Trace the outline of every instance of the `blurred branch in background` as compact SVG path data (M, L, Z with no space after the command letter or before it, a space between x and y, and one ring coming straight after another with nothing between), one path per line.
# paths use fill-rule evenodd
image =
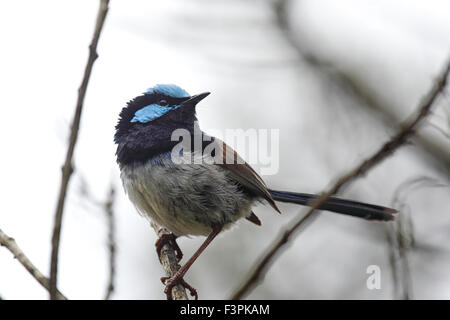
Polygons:
M108 238L109 260L109 271L108 284L105 296L105 301L110 299L115 287L116 263L116 251L115 228L114 206L115 196L115 189L112 183L111 184L107 201L104 204L104 210L106 214L107 218L108 226Z
M42 274L28 258L19 247L13 238L12 238L7 235L0 229L0 245L6 247L14 256L25 268L42 286L50 292L49 279ZM59 299L66 300L67 298L56 288L56 298Z
M116 197L116 188L113 182L110 183L108 194L106 200L102 201L97 200L93 195L86 180L80 172L77 175L80 183L78 192L80 196L93 206L86 209L88 212L92 212L94 208L99 209L104 212L106 218L108 245L108 281L104 298L106 300L110 299L115 289L116 269L116 253L117 249L116 240L116 228L114 208ZM82 201L80 205L85 204Z
M408 300L412 298L412 279L410 270L410 266L408 258L408 253L414 250L414 237L412 221L409 212L400 209L401 214L398 217L394 224L387 225L387 239L389 246L389 260L391 267L392 275L394 286L394 297L404 300Z
M450 60L449 60L430 91L425 97L420 105L416 115L404 124L400 126L400 131L387 142L374 154L348 173L340 178L329 191L325 193L312 203L311 207L308 212L291 227L280 233L282 235L269 247L271 248L258 263L242 286L232 295L231 299L240 299L248 294L260 281L271 264L273 264L275 256L281 252L289 242L293 234L299 230L320 205L324 203L328 198L339 191L342 187L347 185L363 175L382 161L390 156L395 151L406 143L410 137L414 135L419 124L430 114L432 107L437 99L446 87L448 76L450 72Z
M380 100L377 94L370 89L363 80L354 75L338 69L329 62L323 60L304 50L298 40L294 38L289 26L287 11L290 4L290 0L276 0L274 3L274 9L276 13L276 22L290 44L297 52L300 58L306 62L319 73L334 84L339 86L341 90L360 102L361 107L366 106L377 113L384 122L393 128L397 128L401 124L401 120L393 111L399 109L392 105L386 105L386 102ZM444 147L431 137L425 134L416 134L415 141L421 150L423 155L428 158L431 157L437 170L444 173L450 181L450 149Z
M401 213L398 218L395 224L387 226L387 237L389 245L390 261L394 286L394 297L406 300L411 299L413 295L412 290L412 279L408 255L417 249L414 233L413 222L411 216L411 210L408 204L407 197L411 195L414 191L432 187L439 188L447 188L450 186L430 177L422 176L410 179L401 184L394 193L392 202L392 206L398 208Z
M101 0L99 10L97 15L96 24L92 41L89 47L89 55L81 85L78 91L78 97L74 117L72 122L69 143L64 164L62 168L62 178L54 220L54 224L52 238L51 267L50 272L50 299L54 300L58 298L57 291L57 282L58 260L60 238L65 201L70 178L73 172L73 167L72 160L77 140L84 100L88 85L94 62L98 57L96 50L99 39L108 10L109 0Z

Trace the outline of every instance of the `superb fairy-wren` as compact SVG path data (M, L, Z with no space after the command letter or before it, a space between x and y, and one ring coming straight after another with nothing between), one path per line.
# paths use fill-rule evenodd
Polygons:
M318 195L271 190L267 188L260 176L233 150L219 139L211 137L199 130L195 110L196 105L210 93L191 96L177 85L157 85L132 100L121 111L114 139L117 146L117 158L125 191L133 204L141 214L172 233L172 235L159 239L156 244L159 255L163 244L170 241L178 251L177 255L181 260L181 252L175 241L176 237L186 235L205 235L207 239L193 256L172 278L167 279L165 293L170 300L173 286L182 282L197 299L196 291L183 280L183 276L199 255L221 230L225 229L241 218L245 218L254 224L261 225L260 219L252 212L252 205L259 201L265 201L279 212L275 201L309 205L316 199ZM392 220L396 210L376 205L335 198L330 198L318 208L371 220ZM190 142L177 149L180 141L172 138L175 130L182 130ZM201 142L197 147L193 142L201 138Z

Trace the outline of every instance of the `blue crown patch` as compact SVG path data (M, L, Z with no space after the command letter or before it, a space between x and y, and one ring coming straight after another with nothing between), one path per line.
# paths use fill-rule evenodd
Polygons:
M146 89L148 90L144 93L150 94L155 93L159 93L172 97L176 98L180 98L189 97L190 96L187 91L186 91L178 86L173 84L157 84L152 88Z

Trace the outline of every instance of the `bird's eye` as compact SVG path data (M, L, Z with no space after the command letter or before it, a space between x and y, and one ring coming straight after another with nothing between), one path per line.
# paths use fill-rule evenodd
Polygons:
M169 103L165 100L160 100L159 103L160 106L167 106L168 104Z

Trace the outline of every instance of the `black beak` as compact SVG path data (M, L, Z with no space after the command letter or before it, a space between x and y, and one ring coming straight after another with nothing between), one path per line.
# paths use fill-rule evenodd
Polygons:
M205 92L200 94L192 96L187 100L183 102L182 102L181 106L185 106L189 105L190 106L194 106L200 102L202 100L207 97L210 93L211 92Z

